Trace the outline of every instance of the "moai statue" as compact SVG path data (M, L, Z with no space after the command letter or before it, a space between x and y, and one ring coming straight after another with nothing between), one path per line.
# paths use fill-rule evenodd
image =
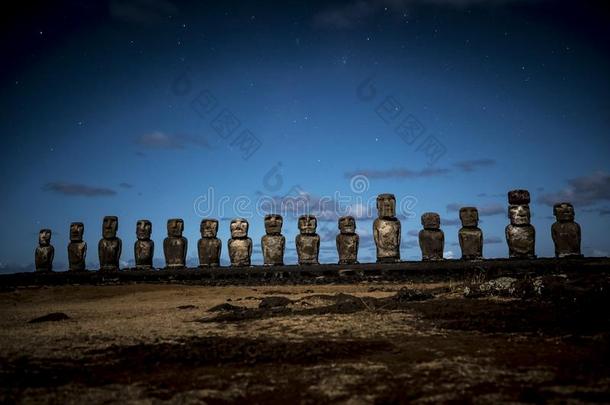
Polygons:
M422 253L422 261L434 261L443 260L444 240L444 234L440 227L440 218L439 214L432 212L426 212L421 217L421 222L424 228L419 233L419 243Z
M483 235L482 231L478 226L478 210L474 207L461 207L459 213L462 227L459 231L459 243L462 253L462 260L481 260L483 256Z
M186 259L188 244L188 242L186 238L182 236L184 228L184 224L183 219L175 218L167 220L167 233L168 235L164 240L163 244L166 267L171 269L182 268L186 267Z
M152 223L148 220L143 219L136 222L136 233L137 239L134 245L134 253L136 269L141 270L148 270L153 268L154 243L151 239L152 229Z
M218 222L216 219L202 219L200 226L201 239L198 242L198 252L200 267L216 267L220 265L221 246L222 246L221 240L217 238Z
M400 222L396 217L395 211L396 201L393 194L381 194L377 196L377 203L378 217L373 224L373 234L377 252L377 263L385 263L400 262L401 225Z
M508 215L510 219L510 224L506 227L505 232L508 245L510 258L535 258L535 229L530 223L530 208L529 210L530 195L527 190L513 190L508 193L509 208Z
M575 213L572 204L565 202L553 205L553 213L557 220L552 226L551 232L555 247L555 255L560 258L567 257L582 257L581 252L581 232L580 225L574 221Z
M71 222L69 232L70 242L68 245L68 251L69 271L84 271L86 268L86 260L87 244L83 241L84 229L84 224L81 222Z
M38 246L35 251L35 265L36 271L43 272L48 272L52 271L52 264L54 257L54 247L50 244L51 240L52 232L50 229L41 229L39 233L38 242Z
M296 237L296 247L299 265L308 265L312 264L315 265L320 264L318 260L320 243L320 236L316 233L317 225L317 220L315 216L311 215L301 215L298 220L298 227L300 232Z
M231 238L228 242L228 247L231 264L231 266L241 267L246 266L250 266L251 262L252 246L252 240L247 236L249 225L246 219L239 218L237 219L233 219L230 224Z
M265 216L264 221L266 234L261 239L262 252L265 266L280 266L284 264L283 260L285 247L285 238L281 233L283 222L282 216L277 214L270 214Z
M102 237L98 244L98 253L100 265L100 270L105 271L119 271L119 262L122 250L122 240L116 236L118 229L118 217L114 216L107 216L103 218Z
M356 223L354 217L350 216L346 216L339 218L338 223L339 233L336 238L336 243L339 259L339 264L358 264L357 258L359 243L359 235L355 233L356 227Z

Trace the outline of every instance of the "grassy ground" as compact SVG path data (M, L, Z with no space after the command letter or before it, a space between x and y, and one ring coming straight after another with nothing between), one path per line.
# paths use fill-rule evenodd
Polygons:
M505 278L457 283L364 283L349 285L204 286L161 284L130 284L110 286L71 286L20 288L0 293L0 402L102 403L112 402L155 403L160 402L189 403L260 402L293 403L347 402L351 403L406 402L610 402L610 283L607 276L568 277L562 274L521 280Z

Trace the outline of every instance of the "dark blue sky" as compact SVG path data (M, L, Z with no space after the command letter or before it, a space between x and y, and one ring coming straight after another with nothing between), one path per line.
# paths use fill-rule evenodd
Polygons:
M438 211L444 222L446 257L459 257L457 209L465 204L478 206L486 242L484 252L487 257L506 257L507 190L526 187L532 193L532 222L537 230L537 255L552 256L552 203L565 200L573 202L583 231L583 254L608 256L610 215L610 77L610 15L601 2L534 1L419 0L292 2L262 5L255 2L199 2L193 4L163 0L115 0L83 5L76 1L60 1L51 6L42 2L9 11L3 17L0 113L3 232L0 238L0 265L3 271L31 269L39 228L52 228L57 268L66 266L69 222L83 221L89 249L87 264L96 269L102 216L118 215L125 264L132 263L136 219L151 219L159 260L167 218L183 217L191 264L195 262L201 216L219 217L225 263L230 217L246 216L255 245L253 263L262 263L259 242L264 230L256 201L280 203L293 195L307 201L311 212L319 215L323 262L337 261L334 241L337 214L357 214L361 261L374 261L369 204L377 193L395 193L403 225L402 258L416 260L421 257L415 236L423 211ZM296 211L284 209L288 264L295 262Z

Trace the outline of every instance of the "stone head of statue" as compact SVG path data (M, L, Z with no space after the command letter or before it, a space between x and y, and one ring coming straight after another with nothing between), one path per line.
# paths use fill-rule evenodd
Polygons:
M265 230L267 234L280 234L282 229L283 223L283 219L281 215L275 214L267 214L264 219Z
M218 228L218 221L215 219L204 219L201 221L200 228L200 232L202 237L205 238L215 238L217 234Z
M232 220L230 224L231 238L243 238L247 237L249 225L247 220L243 218L238 218Z
M315 216L311 215L301 215L298 220L298 227L301 234L315 234L317 227L317 220Z
M167 233L169 237L182 237L182 235L184 228L184 222L182 219L178 218L172 218L174 219L169 219L167 222Z
M84 230L84 224L81 222L72 222L70 225L69 235L71 243L72 242L80 242L83 240Z
M510 223L517 226L530 224L530 210L528 205L510 205L508 211L508 216L510 219Z
M118 217L114 216L105 216L103 220L102 231L103 238L108 239L115 238L118 230Z
M355 233L356 227L356 222L353 216L343 216L338 219L338 227L341 233L346 234L351 234Z
M508 201L510 205L526 205L530 203L530 194L528 190L520 189L515 189L517 190L512 190L508 192Z
M431 212L427 212L421 215L421 222L425 230L426 229L440 229L440 217L438 213Z
M477 227L479 218L478 211L476 207L461 207L459 213L460 219L463 227Z
M138 240L146 240L150 239L152 232L152 225L151 221L143 219L137 221L136 226L136 235Z
M554 205L553 209L553 213L558 222L566 223L564 222L573 222L575 218L575 213L572 203L563 202L562 203L558 203Z
M52 233L53 232L49 229L41 229L39 232L39 239L38 237L39 246L43 247L51 245L50 244Z
M395 217L396 213L396 200L394 194L379 194L376 200L376 204L378 212L378 217L387 217L385 218Z

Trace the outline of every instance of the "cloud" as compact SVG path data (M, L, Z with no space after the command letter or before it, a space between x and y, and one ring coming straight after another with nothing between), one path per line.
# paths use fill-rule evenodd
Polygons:
M504 243L504 239L501 238L496 236L490 236L488 237L484 237L484 244L497 244Z
M263 212L270 213L277 213L287 218L297 218L302 215L308 214L315 215L320 226L325 226L329 223L336 222L340 217L349 215L358 220L370 220L375 217L374 210L374 200L370 206L358 201L351 202L349 201L342 202L337 200L331 196L317 196L305 191L299 186L295 185L283 196L276 195L271 196L257 191L258 200L257 205Z
M123 188L129 189L133 188L133 185L129 183L123 182L118 185Z
M581 211L586 212L598 213L601 217L602 216L610 215L610 208L604 207L600 207L602 208L586 208ZM552 217L553 219L555 218L553 217Z
M449 219L441 218L441 224L444 226L454 226L461 225L461 223L460 219Z
M465 7L475 5L494 6L517 2L530 1L536 0L356 0L331 6L315 14L313 18L313 26L316 28L341 30L351 29L367 22L368 19L381 12L387 10L393 11L402 16L412 8L417 6L428 5L454 7Z
M552 207L557 202L570 202L576 206L590 206L602 202L610 201L610 175L602 171L598 171L590 175L574 178L567 181L568 185L563 189L557 192L544 194L537 200L541 203Z
M491 216L495 215L504 214L507 212L507 208L499 204L487 204L477 208L479 216ZM460 208L467 205L459 203L451 203L446 206L447 212L459 212Z
M170 135L160 131L155 131L141 135L134 140L136 144L149 149L184 149L189 145L193 145L209 149L210 145L206 138L202 136L198 137L187 135Z
M496 161L492 159L478 159L476 160L469 160L461 161L454 163L454 166L464 172L471 172L476 170L482 168L493 166L496 164Z
M314 16L313 23L314 27L321 28L346 29L352 28L362 22L378 10L380 5L372 1L357 0L357 1L341 5L328 8L319 13Z
M114 190L107 188L95 187L77 183L55 182L49 182L42 187L42 191L47 191L68 196L83 196L88 197L111 196L118 194Z
M170 15L175 15L179 12L174 4L166 0L112 0L109 4L109 11L111 16L115 19L126 23L147 24L151 24L163 21Z
M404 168L394 168L396 169L382 170L359 170L351 172L347 172L343 175L347 178L352 178L357 175L363 175L370 179L404 178L417 178L441 176L449 173L450 169L436 168L428 168L420 170L412 170Z
M401 246L401 248L405 249L409 249L417 247L419 247L419 243L418 239L409 239L411 240L402 241Z

